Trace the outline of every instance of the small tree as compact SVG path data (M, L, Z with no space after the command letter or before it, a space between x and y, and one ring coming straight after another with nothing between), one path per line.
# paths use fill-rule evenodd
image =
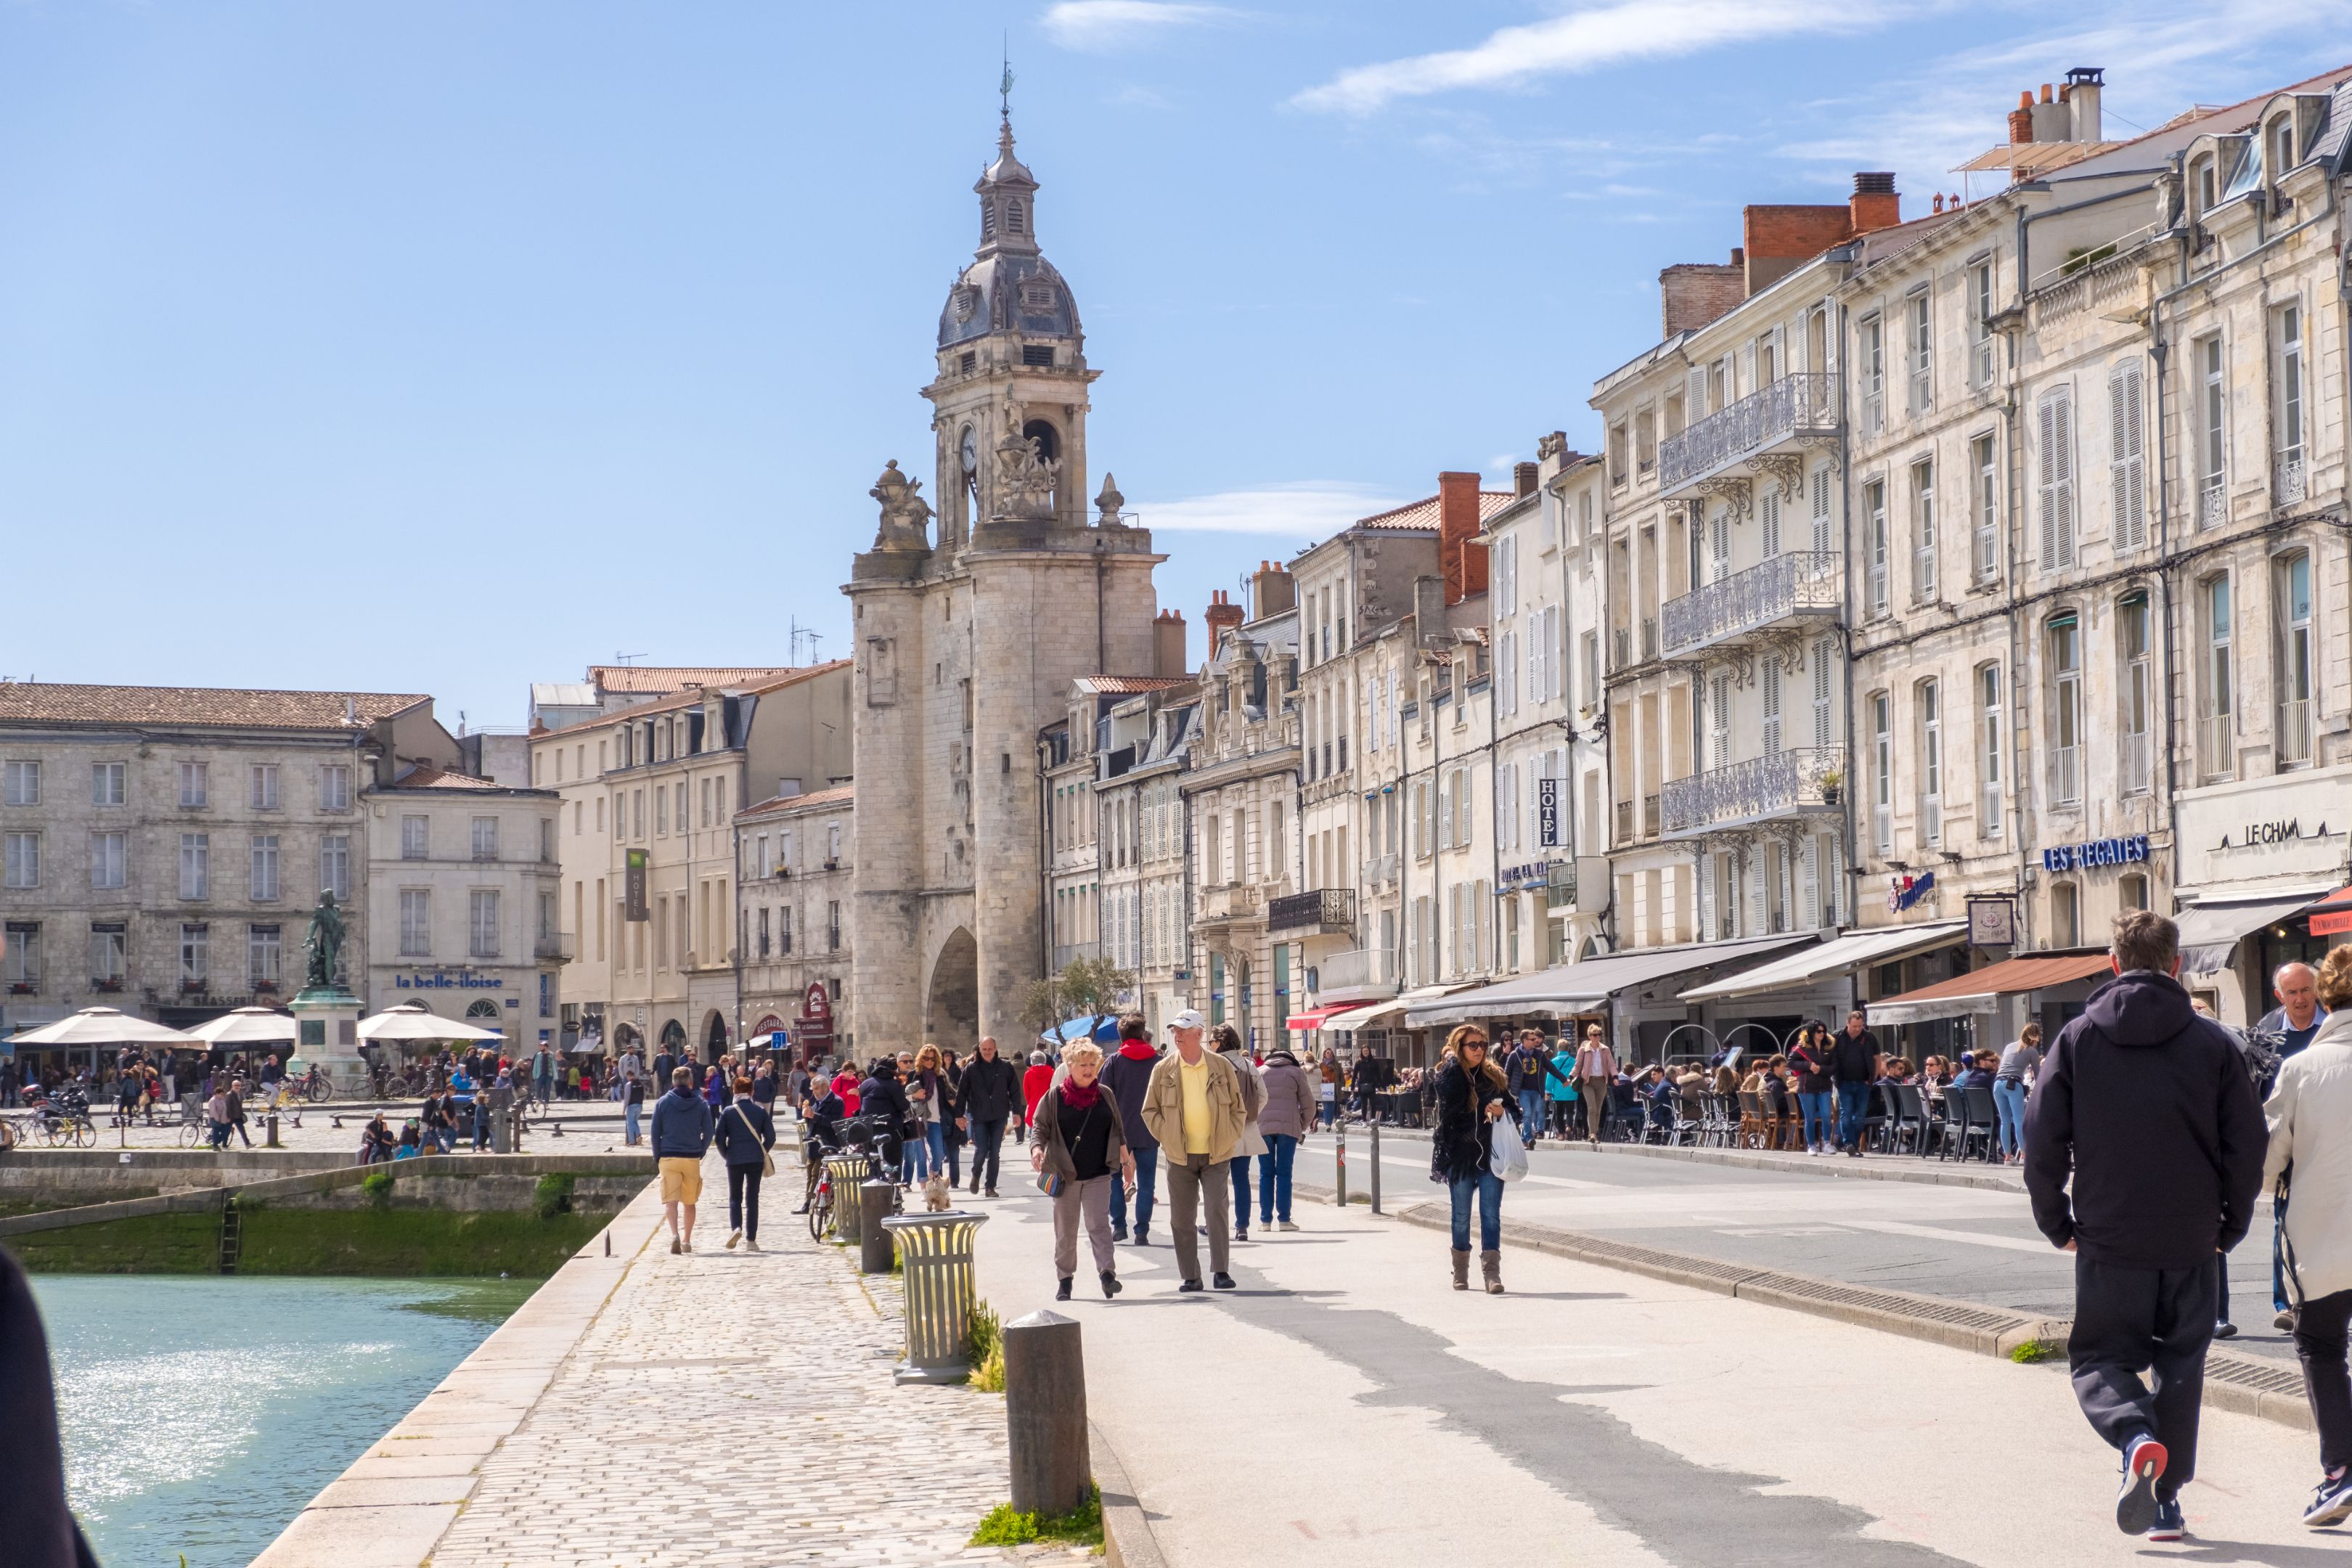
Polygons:
M1108 958L1080 959L1073 961L1059 975L1060 999L1076 1013L1081 1013L1097 1019L1115 1016L1132 994L1137 981L1133 973L1120 969Z
M1048 975L1031 983L1023 996L1019 1011L1022 1021L1031 1026L1041 1035L1050 1031L1062 1022L1064 1002L1059 976Z

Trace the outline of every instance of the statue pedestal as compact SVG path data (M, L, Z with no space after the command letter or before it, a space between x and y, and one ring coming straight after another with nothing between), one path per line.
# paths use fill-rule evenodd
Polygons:
M356 1027L362 1008L359 999L337 987L310 988L299 993L288 1005L297 1022L298 1036L295 1056L324 1071L338 1098L364 1098L372 1091L373 1082L368 1064L360 1053Z

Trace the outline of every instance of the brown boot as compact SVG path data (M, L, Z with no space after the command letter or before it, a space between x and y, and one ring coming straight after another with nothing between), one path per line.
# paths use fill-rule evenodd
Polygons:
M1505 1293L1499 1272L1499 1251L1481 1251L1480 1258L1486 1293L1494 1294Z
M1453 1270L1453 1286L1457 1290L1466 1290L1468 1287L1468 1269L1471 1254L1466 1250L1455 1250L1452 1252Z

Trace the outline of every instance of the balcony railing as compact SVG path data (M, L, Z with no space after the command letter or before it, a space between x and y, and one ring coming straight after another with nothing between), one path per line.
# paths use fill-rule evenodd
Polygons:
M2145 731L2137 733L2126 731L2121 737L2119 758L2121 793L2126 795L2147 793L2151 787L2152 767L2152 736Z
M1615 841L1619 844L1628 844L1633 841L1634 805L1631 799L1615 803Z
M1392 993L1398 983L1397 954L1388 949L1361 949L1339 953L1318 963L1318 995L1328 999L1336 994L1365 992Z
M1787 375L1668 438L1661 450L1660 489L1668 494L1754 457L1774 446L1794 438L1835 436L1840 421L1839 377L1832 373L1808 373Z
M1200 892L1200 919L1203 921L1223 921L1245 917L1255 913L1259 907L1260 898L1259 890L1255 885L1236 883L1202 888Z
M1942 842L1942 803L1939 796L1930 794L1923 794L1917 801L1917 820L1921 843L1924 847L1938 847Z
M1282 896L1266 901L1268 933L1297 932L1353 934L1355 921L1355 891L1350 889L1331 888Z
M2199 493L2197 507L2197 526L2200 529L2219 527L2226 521L2228 508L2225 484L2218 477L2208 480Z
M1784 553L1667 602L1663 610L1664 648L1670 656L1737 640L1779 625L1798 615L1836 614L1842 603L1840 557L1834 552L1796 552Z
M1612 671L1624 669L1633 664L1632 634L1629 628L1621 626L1613 629L1612 633Z
M1665 837L1684 837L1717 828L1836 807L1832 778L1843 780L1844 754L1841 746L1780 751L1666 783L1664 791Z
M2051 797L2053 804L2061 805L2079 805L2082 800L2081 748L2077 745L2053 747L2050 757L2051 781Z
M2307 763L2312 758L2311 703L2308 700L2287 700L2279 704L2277 730L2277 759L2282 765Z
M2299 503L2305 500L2307 492L2307 475L2305 457L2299 448L2278 454L2273 463L2273 499L2276 505L2290 505Z
M1662 819L1661 795L1650 794L1643 797L1643 832L1644 837L1656 837L1660 835Z
M2206 714L2201 721L2201 777L2210 780L2228 779L2235 774L2235 714L2223 712Z
M572 933L560 932L541 933L534 944L534 960L570 963L576 957L576 941Z

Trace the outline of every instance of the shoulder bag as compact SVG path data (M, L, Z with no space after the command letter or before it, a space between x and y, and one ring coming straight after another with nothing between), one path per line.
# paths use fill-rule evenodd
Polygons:
M731 1105L730 1109L734 1113L739 1124L742 1126L747 1135L752 1138L755 1143L761 1146L763 1177L772 1177L776 1173L772 1151L761 1144L757 1131L750 1124L748 1119L741 1111L740 1105Z

